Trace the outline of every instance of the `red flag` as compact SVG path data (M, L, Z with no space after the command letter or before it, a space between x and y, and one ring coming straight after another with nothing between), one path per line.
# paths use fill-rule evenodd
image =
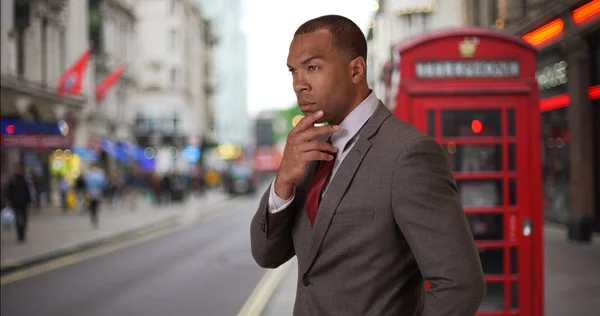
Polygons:
M81 93L83 81L89 58L91 52L91 48L88 48L76 61L76 62L64 71L59 80L57 91L59 96L70 95L80 95Z
M125 70L125 67L121 65L114 70L101 82L97 85L96 90L96 102L101 102L104 98L106 93L121 77Z

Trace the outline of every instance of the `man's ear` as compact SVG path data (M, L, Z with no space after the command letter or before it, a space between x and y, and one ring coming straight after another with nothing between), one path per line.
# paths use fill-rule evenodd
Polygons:
M365 76L366 78L366 62L363 58L359 56L354 59L350 62L350 66L352 77L352 79L353 83L357 83L361 81Z

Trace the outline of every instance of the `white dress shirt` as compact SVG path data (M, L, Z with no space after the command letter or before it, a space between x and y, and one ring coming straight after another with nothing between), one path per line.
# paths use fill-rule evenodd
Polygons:
M355 108L340 124L340 130L331 135L332 144L339 149L329 178L322 191L324 195L331 180L335 175L340 165L350 150L354 145L358 137L358 133L376 110L380 102L374 92L371 92L368 97ZM284 209L292 202L295 197L295 187L290 198L286 200L278 196L275 192L275 178L272 183L269 198L268 205L270 213L275 213Z

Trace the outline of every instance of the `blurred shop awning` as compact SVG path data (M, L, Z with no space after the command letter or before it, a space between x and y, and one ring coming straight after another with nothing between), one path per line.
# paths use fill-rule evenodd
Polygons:
M73 146L71 149L72 153L78 155L80 158L82 162L97 162L99 159L99 154L97 151L81 146Z
M125 163L129 162L129 158L128 155L123 148L123 147L110 140L106 139L102 139L100 142L100 146L103 151L108 155L119 162L124 163Z

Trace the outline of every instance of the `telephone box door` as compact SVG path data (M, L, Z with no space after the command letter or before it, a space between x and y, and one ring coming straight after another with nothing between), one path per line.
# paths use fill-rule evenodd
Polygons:
M479 251L487 286L487 294L477 315L532 315L532 271L533 267L531 234L532 226L529 174L530 167L526 152L530 146L539 146L539 144L530 144L528 135L526 97L505 96L489 97L423 97L412 99L412 118L415 126L437 140L445 150L456 180L460 198L472 230Z

